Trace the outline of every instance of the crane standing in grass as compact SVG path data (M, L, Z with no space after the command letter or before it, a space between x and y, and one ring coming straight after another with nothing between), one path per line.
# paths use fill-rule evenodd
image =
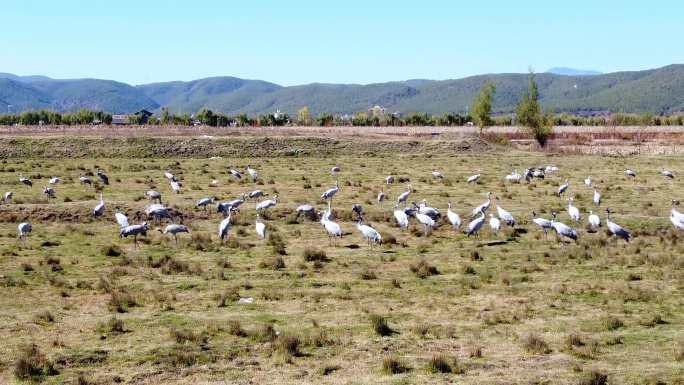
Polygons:
M162 231L161 227L156 229L163 234L169 234L173 235L176 245L178 245L178 234L181 233L188 233L190 232L187 226L180 224L168 224Z

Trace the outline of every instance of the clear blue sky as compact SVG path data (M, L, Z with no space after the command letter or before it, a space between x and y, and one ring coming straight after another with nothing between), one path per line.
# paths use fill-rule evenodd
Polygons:
M417 78L444 79L493 72L525 72L530 66L539 72L558 65L606 72L643 69L684 62L681 38L684 34L684 4L680 1L600 1L510 1L506 0L474 1L276 1L258 0L244 1L58 0L7 0L0 3L0 71L23 75L42 74L57 78L92 77L118 80L133 84L224 75L266 80L286 85L320 82L366 83Z

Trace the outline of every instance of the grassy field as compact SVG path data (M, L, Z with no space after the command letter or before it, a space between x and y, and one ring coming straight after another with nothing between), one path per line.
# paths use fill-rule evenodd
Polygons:
M571 156L506 151L478 153L366 155L340 153L322 157L233 158L207 159L106 158L0 160L0 192L14 191L14 201L0 207L0 383L13 383L29 373L46 384L184 384L188 383L407 384L415 383L522 384L600 384L604 374L610 384L683 384L684 372L684 245L668 221L671 198L681 198L681 182L659 177L660 169L684 170L682 158L646 156L617 158L590 156ZM484 201L487 190L502 198L501 204L521 223L495 234L485 228L477 241L443 224L426 238L414 223L404 232L393 223L391 202L381 208L374 199L389 173L413 184L412 200L425 199L444 213L449 199L467 223L471 209ZM192 234L181 234L179 247L168 237L152 230L136 250L131 239L120 240L113 214L117 209L132 217L149 203L141 194L152 187L161 192L165 203L181 211ZM254 230L254 201L245 202L231 229L228 243L220 246L216 233L221 217L213 208L206 212L194 208L195 200L212 195L227 201L256 188L278 195L281 200L266 218L268 239L259 241ZM560 210L559 220L570 224L564 201L553 194L566 177L571 182L569 192L582 212L579 242L559 244L553 234L546 238L531 221L532 210L549 219L551 210ZM293 209L302 202L324 207L319 194L335 184L329 168L340 164L340 191L334 198L335 216L346 235L331 247L320 223L293 219ZM585 228L587 210L614 210L613 220L632 231L635 240L628 244L610 239L604 230L589 234ZM89 215L99 198L96 188L80 186L78 175L96 171L97 166L107 171L112 184L102 189L108 207L102 220ZM353 203L362 203L370 223L383 234L386 244L369 251L355 226L350 209ZM515 169L552 164L561 172L530 184L503 184L502 177ZM243 168L249 163L260 171L259 182L231 180L227 168ZM47 204L42 189L52 175L63 177L55 200ZM592 193L581 181L591 174L605 201L599 209L591 206ZM183 193L173 196L162 172L170 168L183 182ZM25 219L34 225L26 245L16 239L16 225ZM384 187L392 202L405 188L405 182ZM478 169L484 175L477 184L465 184L465 178ZM17 183L20 174L33 178L33 189ZM634 182L621 173L627 167L640 173ZM431 170L442 170L446 180L432 180ZM253 297L252 304L238 304L238 298Z

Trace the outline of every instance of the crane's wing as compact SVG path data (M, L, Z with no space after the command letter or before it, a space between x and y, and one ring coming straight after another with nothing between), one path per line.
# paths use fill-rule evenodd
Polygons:
M118 223L122 228L130 226L129 225L129 224L127 216L121 213L117 213L119 212L115 213L115 216Z

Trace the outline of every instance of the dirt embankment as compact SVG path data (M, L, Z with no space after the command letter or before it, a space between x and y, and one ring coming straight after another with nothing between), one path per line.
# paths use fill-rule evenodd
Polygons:
M304 156L323 157L345 155L356 155L371 156L376 154L439 153L474 151L487 151L493 146L475 137L461 140L435 140L377 139L346 137L337 139L333 138L307 137L230 137L208 138L153 137L125 138L65 137L26 137L0 138L0 159L25 158L80 158L93 157L116 158L198 158L221 157L289 157Z

